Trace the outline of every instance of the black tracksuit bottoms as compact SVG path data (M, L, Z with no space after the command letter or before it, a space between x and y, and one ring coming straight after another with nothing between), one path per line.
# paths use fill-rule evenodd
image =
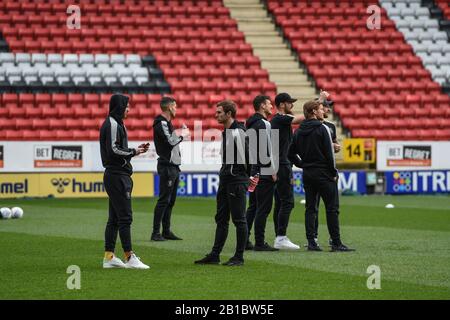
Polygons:
M254 224L255 226L255 246L263 246L265 242L265 230L266 226L267 218L270 213L272 209L273 200L274 196L275 183L271 176L261 176L261 177L255 191L256 193L256 215Z
M153 231L154 234L160 233L161 223L163 227L163 233L167 233L170 231L172 210L176 200L179 181L179 168L174 166L163 166L158 164L157 170L159 175L159 198L156 205L154 210Z
M211 254L219 256L225 244L228 234L230 216L236 228L236 235L237 239L234 257L243 261L243 255L247 240L247 223L245 215L246 207L246 203L247 183L225 182L220 181L217 193L217 211L215 217L216 225L215 241L212 249Z
M275 202L274 213L273 217L276 236L286 236L287 229L291 212L294 207L293 179L292 165L280 165L279 169L277 174L278 178L276 182L275 193Z
M249 193L249 202L246 213L246 217L248 229L248 237L250 240L251 229L252 229L256 214L256 191L252 191L254 192Z
M104 185L109 198L109 217L105 231L105 251L109 251L114 252L116 243L117 235L119 234L124 252L132 251L131 236L132 212L131 199L131 195L133 187L133 182L130 176L115 173L111 173L106 170L104 174Z
M339 217L339 198L337 182L332 180L329 176L323 173L323 169L317 168L305 168L303 171L303 180L305 192L306 207L305 216L305 220L306 236L308 241L313 241L316 235L317 205L319 197L324 200L326 211L327 225L330 236L334 244L339 245L341 242L340 238Z

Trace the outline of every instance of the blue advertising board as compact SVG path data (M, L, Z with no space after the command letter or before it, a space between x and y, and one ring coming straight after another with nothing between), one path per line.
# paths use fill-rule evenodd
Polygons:
M386 194L427 194L446 193L450 193L450 170L444 170L442 171L395 171L385 172L386 190Z
M177 194L180 196L215 196L217 192L219 184L219 177L218 173L204 172L188 173L190 172L180 172L180 181ZM349 191L361 194L366 194L366 172L362 171L344 171L339 173L338 188L342 191ZM304 194L302 178L302 172L294 172L294 193L298 195ZM155 174L155 195L159 195L159 176Z

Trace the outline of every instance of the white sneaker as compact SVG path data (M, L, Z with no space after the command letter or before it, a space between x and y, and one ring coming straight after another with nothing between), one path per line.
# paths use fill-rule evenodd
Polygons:
M291 242L287 237L288 236L279 236L275 238L274 246L277 250L278 249L297 250L301 248L297 245Z
M128 261L128 262L125 263L126 268L135 269L147 269L151 268L147 265L141 262L139 257L138 257L133 253L130 257Z
M112 268L126 268L126 267L125 263L114 255L112 259L110 260L109 260L105 258L103 260L103 268L107 269Z

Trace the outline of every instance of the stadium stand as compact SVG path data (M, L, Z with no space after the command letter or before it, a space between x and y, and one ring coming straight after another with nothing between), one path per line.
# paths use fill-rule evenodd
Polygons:
M406 40L413 48L415 52L422 60L425 67L431 72L433 79L445 88L449 86L450 80L450 46L447 33L439 30L439 20L431 17L429 9L421 6L420 1L412 2L395 2L391 0L383 0L382 5L386 9L389 16L395 22L397 27L404 35Z
M8 129L0 133L0 139L13 140L34 140L37 136L21 130L26 120L50 120L36 122L40 139L60 140L97 139L98 132L94 128L77 132L68 127L74 118L81 117L100 120L106 116L107 102L102 93L118 91L131 93L132 101L138 101L127 125L131 139L150 139L150 116L159 110L158 104L161 94L169 93L179 101L179 117L173 122L176 127L184 123L192 129L194 120L210 117L214 114L213 104L225 97L230 97L245 108L238 114L242 120L252 112L251 100L256 94L265 93L274 96L277 88L269 80L267 72L261 68L259 59L253 55L251 46L246 43L243 34L237 30L236 22L230 18L228 9L218 0L203 1L156 1L149 3L145 1L87 1L81 3L82 18L80 31L66 28L67 6L63 1L4 1L0 3L0 30L6 42L3 47L10 51L1 54L0 83L2 90L0 113L3 122L8 122ZM56 104L52 97L57 94L67 94L67 104ZM205 122L208 127L218 127L215 120ZM137 64L136 55L140 56L141 66ZM21 101L28 101L26 109Z
M372 137L385 140L401 139L406 140L450 140L450 97L442 92L441 86L432 79L430 72L425 69L421 58L415 55L413 49L406 41L402 33L398 31L394 22L390 20L385 10L382 10L382 30L369 30L366 25L368 16L367 9L374 1L361 0L349 1L292 1L268 0L267 5L268 9L275 17L276 22L281 28L318 87L334 93L335 111L353 137ZM415 22L416 17L429 14L427 8L418 7L410 8L405 2L421 4L417 1L404 1L401 9L391 8L414 18L409 23ZM441 44L440 48L446 52L446 46L442 33L426 33L426 44Z

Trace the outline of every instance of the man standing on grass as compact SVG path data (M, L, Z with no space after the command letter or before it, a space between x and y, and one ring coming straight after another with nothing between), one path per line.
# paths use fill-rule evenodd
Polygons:
M292 165L287 156L289 147L292 140L292 124L298 124L303 120L303 116L294 116L292 110L297 99L293 99L288 93L279 93L275 99L275 104L277 112L270 122L273 130L279 130L279 163L278 178L276 182L275 193L275 203L273 219L275 228L276 238L274 244L274 248L278 249L297 250L301 247L291 242L287 235L287 229L291 212L294 207L293 178Z
M255 114L248 119L246 123L248 134L256 137L257 143L250 145L250 153L252 158L252 162L256 162L251 166L251 176L260 175L259 182L255 190L254 195L250 194L250 205L247 211L247 222L249 230L249 235L254 220L255 238L255 246L249 240L246 246L247 250L264 251L278 251L278 249L271 247L265 240L265 231L267 218L272 209L275 185L277 178L276 170L274 160L274 154L271 142L272 136L271 124L267 119L272 113L273 107L269 96L259 95L254 98L253 103Z
M236 234L237 240L235 254L223 265L230 266L242 266L244 263L243 255L247 240L247 224L245 215L246 203L246 196L249 179L247 172L248 162L248 141L245 131L245 127L240 123L235 120L236 112L236 104L228 99L217 104L216 112L215 116L217 121L224 126L224 130L222 134L222 165L219 175L220 179L217 194L217 212L215 217L216 225L215 240L211 252L201 259L194 262L197 264L220 264L220 255L227 239L228 233L230 214L233 222L236 228Z
M148 151L149 144L142 144L136 149L129 148L126 128L123 122L127 117L129 110L129 97L119 94L113 94L110 100L110 111L100 130L100 144L102 163L105 168L104 179L104 185L109 198L109 217L105 231L105 254L103 262L103 268L122 268L149 269L149 266L142 263L132 250L131 235L132 212L131 199L133 184L131 177L133 170L130 161L132 157ZM122 245L125 255L125 263L114 255L114 251L118 233L119 233Z
M335 165L334 150L331 134L328 127L321 122L324 120L324 112L323 105L317 101L310 101L304 104L303 110L306 119L295 132L292 144L289 149L288 156L289 160L295 165L303 168L303 178L306 204L305 219L306 236L308 241L308 250L315 251L322 251L314 239L315 233L315 229L317 198L321 197L324 201L326 209L327 223L328 228L332 242L331 251L355 251L346 246L341 242L339 224L339 198L337 182L338 178L338 173Z
M183 136L177 136L171 122L176 116L177 105L176 100L170 97L163 97L160 102L160 106L162 113L155 119L153 124L155 148L158 155L157 171L159 176L159 198L154 210L153 230L151 236L151 241L182 240L171 231L171 215L176 199L179 180L179 176L181 160L179 145L183 140ZM164 232L160 233L161 223Z
M324 118L323 123L329 128L331 135L333 144L334 152L336 153L340 152L341 147L337 140L336 127L333 123L325 120L328 118L333 106L334 102L328 99L330 95L328 92L321 90L320 95L318 101L323 104L324 110ZM317 198L316 209L315 233L314 239L318 247L319 245L318 241L319 213L320 198L321 197ZM331 246L333 240L329 239L329 245Z

